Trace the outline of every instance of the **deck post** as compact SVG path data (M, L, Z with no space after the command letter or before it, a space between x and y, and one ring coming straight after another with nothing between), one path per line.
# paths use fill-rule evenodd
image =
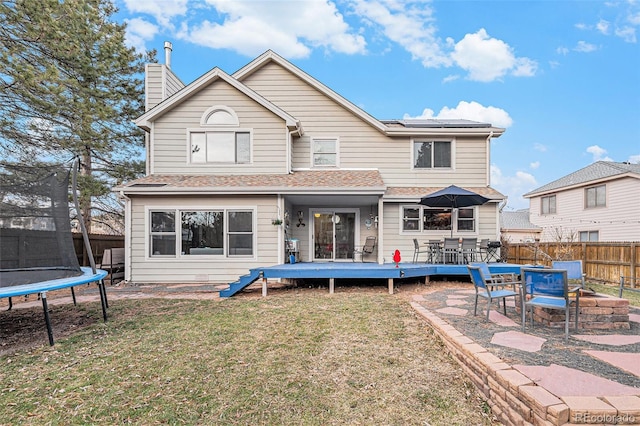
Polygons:
M329 292L330 294L334 294L335 282L334 278L329 278Z
M262 297L266 297L267 295L267 278L263 278L262 287Z
M388 281L388 288L389 294L393 294L394 285L393 278L389 278Z

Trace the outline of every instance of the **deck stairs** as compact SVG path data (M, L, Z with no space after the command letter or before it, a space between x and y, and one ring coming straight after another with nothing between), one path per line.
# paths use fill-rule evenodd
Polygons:
M228 288L224 290L220 291L220 297L224 298L233 296L235 294L248 286L260 278L261 274L261 269L251 269L249 274L241 276L237 281L230 283Z

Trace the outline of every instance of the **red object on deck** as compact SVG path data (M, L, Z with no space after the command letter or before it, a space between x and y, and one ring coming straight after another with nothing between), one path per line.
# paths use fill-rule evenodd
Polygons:
M399 263L401 260L401 255L399 250L397 249L396 249L393 256L393 260L396 264L396 268L397 268Z

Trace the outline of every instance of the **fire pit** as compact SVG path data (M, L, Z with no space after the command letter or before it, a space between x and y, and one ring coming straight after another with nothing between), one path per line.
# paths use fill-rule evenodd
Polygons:
M629 318L629 301L623 298L611 297L586 290L582 290L579 305L579 320L578 325L579 329L592 330L609 330L630 329ZM557 310L535 307L533 311L534 321L553 328L564 328L565 320L564 313ZM573 323L575 309L571 309L570 321ZM529 313L527 313L527 320L529 321ZM571 306L575 306L574 301Z

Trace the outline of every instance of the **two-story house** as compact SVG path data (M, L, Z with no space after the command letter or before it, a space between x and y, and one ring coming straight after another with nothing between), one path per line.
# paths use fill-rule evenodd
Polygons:
M524 195L530 201L530 222L542 229L541 241L556 241L559 235L581 241L640 241L640 164L605 161L599 161L538 188Z
M114 189L126 200L127 280L134 282L229 282L253 268L287 262L286 241L295 241L297 262L352 262L354 249L361 248L367 236L375 236L377 263L391 262L392 253L398 248L406 261L412 259L414 237L422 241L453 235L497 239L500 235L498 205L505 197L489 186L489 156L491 139L500 136L505 129L467 120L378 120L272 51L268 51L231 75L216 67L186 86L163 64L148 64L146 80L147 110L135 123L147 132L147 176ZM428 208L418 204L421 197L454 183L491 199L490 203L456 211Z

